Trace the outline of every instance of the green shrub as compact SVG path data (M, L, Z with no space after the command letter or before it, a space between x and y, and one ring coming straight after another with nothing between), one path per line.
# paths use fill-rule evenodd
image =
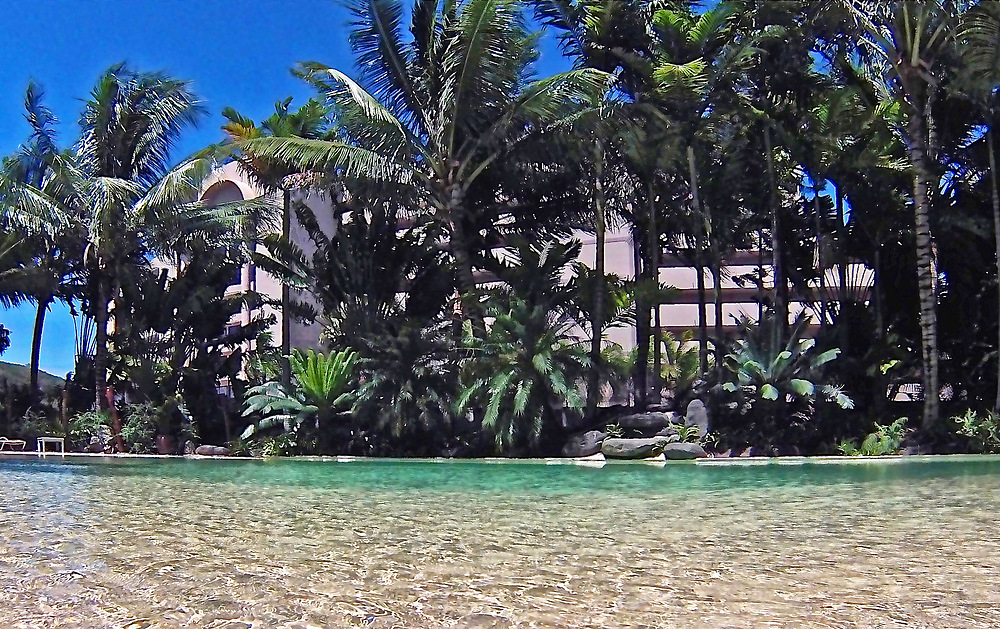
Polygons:
M121 436L128 451L135 454L146 454L155 452L155 437L158 431L157 427L161 420L161 410L149 402L140 404L128 404L123 409L125 419L122 425Z
M968 439L971 449L979 453L989 453L993 454L1000 453L1000 414L994 411L988 411L981 414L969 409L964 415L955 417L952 419L957 425L957 432Z
M37 410L29 408L20 419L13 422L12 433L16 436L30 443L34 442L37 437L43 435L62 434L62 429L55 420L47 416L43 413Z
M85 449L89 444L92 437L97 436L106 445L112 434L112 421L110 415L104 411L87 411L74 416L70 423L70 441L76 448Z
M837 447L842 454L850 456L881 456L895 454L899 452L902 442L906 435L906 417L898 419L891 424L886 426L875 423L875 430L864 438L859 447L855 440L845 440Z

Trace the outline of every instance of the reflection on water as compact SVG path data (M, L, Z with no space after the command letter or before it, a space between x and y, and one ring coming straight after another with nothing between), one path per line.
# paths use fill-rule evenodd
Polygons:
M679 465L610 465L597 469L566 465L358 461L354 463L120 460L54 462L0 458L0 627L16 627L985 627L1000 627L1000 458L931 462L731 466Z

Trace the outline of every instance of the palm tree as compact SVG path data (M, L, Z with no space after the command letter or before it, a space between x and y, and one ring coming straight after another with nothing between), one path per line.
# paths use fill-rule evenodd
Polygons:
M493 203L487 208L470 202L472 188L488 171L529 159L535 164L540 156L519 154L519 150L542 133L552 131L602 94L608 75L592 69L573 70L540 80L531 78L537 43L519 4L512 0L472 0L450 5L428 0L418 2L411 14L411 42L402 37L403 3L399 0L357 0L349 5L354 16L350 39L357 58L360 81L355 81L343 72L315 62L300 64L296 72L323 92L337 112L338 140L272 137L249 140L240 146L248 153L302 170L325 170L344 178L405 191L407 205L446 233L461 290L470 295L477 285L473 271L481 242L477 232L484 221L491 224L508 213L509 199L500 191L492 191ZM483 333L478 302L471 306L470 316Z
M996 92L1000 84L1000 5L994 2L983 2L970 9L958 31L961 44L961 58L965 66L959 87L970 93L979 104L983 117L987 122L987 132L984 139L987 148L993 218L994 241L996 258L997 275L1000 279L1000 194L996 169L994 121L997 113ZM1000 411L1000 321L998 321L998 348L997 393L994 409Z
M959 17L954 3L937 0L926 2L875 2L860 0L843 0L856 26L855 52L865 63L869 73L887 99L899 99L906 107L905 118L898 131L905 138L909 163L913 176L913 198L919 298L924 398L923 428L928 430L937 420L940 397L937 316L937 276L930 216L932 181L930 164L936 148L931 126L934 102L944 67L938 62L953 42Z
M77 288L72 280L76 260L82 255L82 243L79 233L61 212L37 211L37 200L21 186L38 189L47 195L58 194L50 165L51 160L58 156L53 128L56 119L44 104L42 91L36 84L29 84L24 98L25 116L32 128L32 134L15 155L4 160L0 177L4 181L3 210L3 224L22 231L34 254L31 269L32 278L29 295L36 305L29 365L29 386L33 392L37 391L41 342L45 316L54 300L70 301L77 295Z
M274 104L276 112L258 125L231 107L224 108L222 114L229 121L222 127L232 141L237 143L261 137L296 137L310 139L317 139L326 136L329 118L329 110L314 98L295 111L290 113L289 108L292 98ZM265 190L282 190L282 218L281 235L286 241L289 237L291 224L291 189L284 183L287 176L293 174L292 169L254 158L251 154L237 157L244 170ZM290 287L285 281L281 286L282 330L281 354L283 382L286 386L290 386L291 366L289 357L291 350L290 344L291 320Z
M739 32L735 27L738 5L732 2L722 2L699 15L690 7L666 7L656 12L654 22L659 36L653 77L657 99L679 127L685 152L691 203L696 228L695 243L695 260L699 306L700 363L703 373L708 367L708 341L704 271L712 210L703 204L699 190L699 175L696 151L697 137L706 121L706 114L725 101L731 100L734 94L733 82L741 75L745 65L755 52L753 38L738 37Z
M638 84L643 47L648 45L648 30L642 20L644 10L636 2L617 0L535 0L535 15L544 25L556 29L563 54L571 58L576 68L587 68L611 74L620 74L617 90L626 92ZM584 142L593 138L593 193L592 198L595 238L595 279L597 283L592 292L594 303L590 310L592 335L590 349L591 368L588 375L586 410L588 417L595 412L599 390L599 377L602 359L602 334L605 324L605 246L608 217L605 165L608 156L607 147L614 125L609 118L610 103L603 102ZM645 363L642 361L637 387L641 398L645 399ZM637 341L642 347L644 338Z
M213 208L195 200L216 161L214 152L206 151L169 168L169 152L182 130L195 122L201 110L186 83L157 73L137 73L120 64L105 71L86 103L80 121L82 134L72 154L46 152L45 161L50 173L41 188L23 180L8 188L5 199L22 221L67 222L81 234L85 248L81 264L86 286L87 311L95 323L95 406L102 409L106 403L109 350L108 332L112 303L121 298L120 288L133 269L145 267L156 254L169 258L181 256L193 246L245 244L255 238L255 229L268 229L273 221L270 205L262 201L223 204Z

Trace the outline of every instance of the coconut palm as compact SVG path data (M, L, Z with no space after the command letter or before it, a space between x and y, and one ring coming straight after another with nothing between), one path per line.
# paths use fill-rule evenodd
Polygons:
M52 113L44 104L42 91L36 84L29 84L24 97L25 117L31 126L32 133L16 154L4 160L0 176L5 192L2 196L3 215L0 219L6 226L22 231L28 245L33 250L33 259L30 264L31 280L29 291L30 298L35 302L36 314L33 328L29 368L29 385L32 391L37 391L41 342L45 317L52 303L57 300L70 301L80 292L75 280L76 263L82 252L82 241L79 230L60 210L50 211L37 207L37 200L24 187L39 189L45 195L58 195L50 163L58 156L53 127L56 121Z
M43 157L50 172L41 187L25 181L6 187L6 203L22 223L67 223L80 233L85 247L81 263L85 284L86 312L95 320L96 338L94 360L97 408L106 403L111 305L121 294L120 288L134 269L146 266L154 255L177 260L193 247L244 245L254 238L257 229L268 229L274 221L272 209L265 201L230 203L211 208L196 200L203 182L217 162L215 153L206 151L169 168L169 152L182 130L195 122L201 110L187 84L159 73L140 73L118 64L104 72L84 106L80 121L81 135L73 153L63 154L48 150Z
M492 206L470 203L472 189L487 171L528 159L535 163L542 155L519 155L519 150L537 136L568 120L602 93L608 76L598 71L581 68L536 81L531 74L537 46L520 5L513 0L471 0L451 5L429 0L418 2L411 13L412 40L402 37L403 4L398 0L356 0L349 5L354 17L350 38L356 56L360 80L356 81L342 71L314 62L300 64L296 72L323 92L337 113L338 140L271 137L244 141L242 148L253 155L304 170L320 169L351 180L403 190L408 204L446 233L462 291L471 294L476 284L473 270L481 243L477 231L483 221L492 222L508 212L502 191L492 191Z
M221 112L228 122L222 127L232 141L241 142L262 137L297 137L311 139L322 138L328 132L329 110L314 98L295 111L290 113L291 98L275 103L275 113L258 124L229 106ZM237 157L245 172L265 190L282 190L282 204L281 235L284 240L289 239L292 212L291 201L292 192L286 181L287 176L293 174L293 170L265 160L255 159L252 154L245 154ZM282 329L282 341L281 345L283 380L287 386L290 382L291 370L288 357L290 353L291 298L289 285L286 281L281 287Z
M867 73L886 101L897 98L906 108L897 130L906 141L908 162L913 175L912 199L914 214L919 297L924 399L923 428L928 429L937 421L940 396L937 315L937 276L930 216L932 181L930 164L936 149L930 122L944 66L938 62L953 45L959 22L956 3L938 0L927 2L874 2L862 0L842 0L855 26L855 53L866 65Z
M961 59L965 66L958 86L972 95L979 104L982 116L987 122L987 132L984 138L987 150L993 217L993 227L997 272L1000 278L1000 193L996 168L994 121L997 113L996 93L1000 83L1000 5L994 2L983 2L970 9L957 32L961 43ZM994 409L1000 411L1000 366L997 368L997 393ZM1000 336L998 336L998 349L997 360L1000 361Z

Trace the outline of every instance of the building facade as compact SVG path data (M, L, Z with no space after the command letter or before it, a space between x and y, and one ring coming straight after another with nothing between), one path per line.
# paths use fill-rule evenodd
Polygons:
M769 260L752 251L739 251L726 261L720 287L723 332L732 336L737 330L736 317L741 315L757 319L763 291L771 289ZM662 255L659 270L660 283L672 288L668 302L659 306L660 328L680 338L687 329L697 333L699 323L697 270L676 256ZM247 179L234 161L217 170L206 183L201 199L211 204L257 198L265 193ZM304 324L294 318L283 327L281 319L287 315L267 304L261 313L244 310L238 323L248 323L255 314L273 315L275 319L271 332L275 344L281 346L283 328L289 331L290 347L301 348L319 347L321 324ZM635 245L629 229L609 229L605 246L605 271L625 279L634 278L636 273ZM272 301L281 300L281 282L250 264L243 268L237 284L234 277L233 291L255 291ZM303 195L297 193L295 200L304 202L313 209L322 229L332 237L337 227L335 214L329 200L317 194ZM716 315L713 278L705 269L706 317L709 330L714 331ZM596 244L593 234L579 232L574 235L582 242L580 261L593 267L596 255ZM619 328L608 331L608 339L628 350L636 345L635 328ZM811 307L813 295L792 295L789 311L793 316L808 309L818 325L818 317ZM291 241L308 252L311 245L306 233L292 216L289 234ZM872 279L852 264L851 277L862 282ZM835 285L840 274L827 270L827 286Z

